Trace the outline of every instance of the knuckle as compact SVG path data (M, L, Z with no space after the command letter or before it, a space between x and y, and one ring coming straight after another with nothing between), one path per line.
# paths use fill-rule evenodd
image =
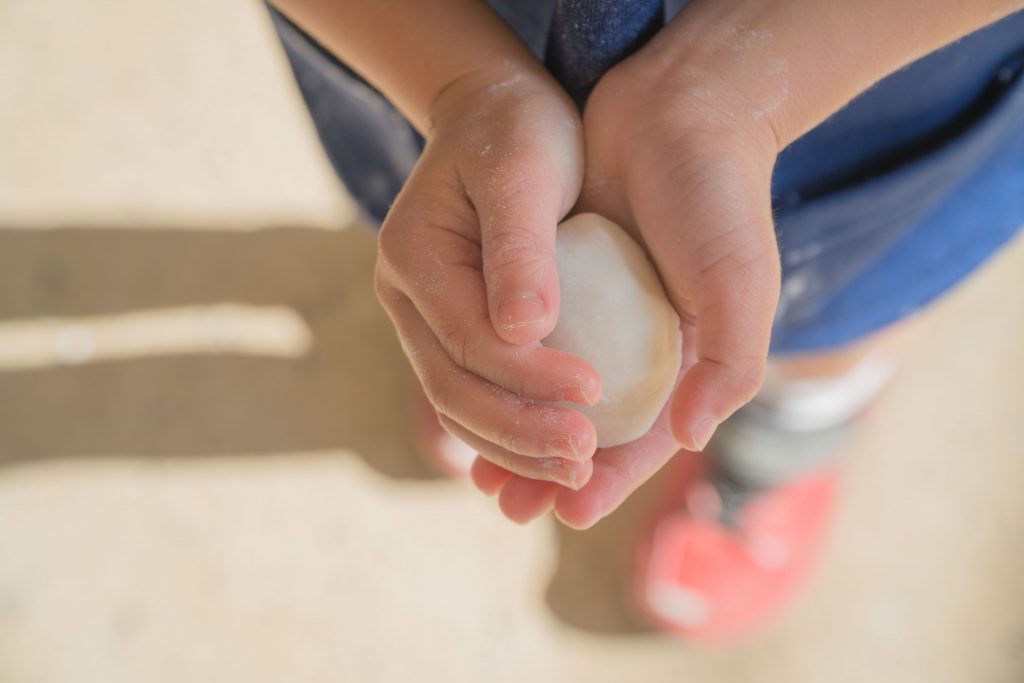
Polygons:
M501 183L491 185L494 190L501 191L528 186L534 176L531 171L543 163L548 152L547 147L539 140L538 127L544 123L540 112L531 112L529 116L522 116L506 123L508 134L499 140L490 135L483 145L481 153L473 157L477 170L494 179L500 179Z
M748 221L743 221L717 233L703 242L696 254L699 265L699 277L706 278L721 276L731 277L738 272L746 272L763 264L770 264L770 250Z
M518 465L516 456L503 448L498 444L492 442L486 439L482 439L479 445L478 454L490 463L514 473L521 469Z
M550 392L544 392L545 382L552 379L541 371L545 357L542 352L546 348L524 348L519 345L501 349L501 353L496 353L490 364L494 369L492 381L521 399L536 399L545 400L549 399ZM534 395L543 392L544 396Z
M535 392L531 391L530 383L527 378L527 374L530 368L525 367L517 371L513 371L509 378L510 389L516 394L520 396L527 396Z
M491 247L484 255L484 266L489 277L500 283L514 276L521 277L529 277L543 273L551 261L549 253L539 245L537 236L524 230L506 229L495 235Z
M704 292L704 298L728 301L732 305L737 305L742 301L747 306L751 305L775 307L781 283L781 267L777 250L773 244L768 244L754 236L740 237L722 236L717 240L706 243L698 255L698 266L690 284L695 290Z
M396 301L396 291L390 282L385 268L382 265L379 259L374 269L373 282L374 293L379 302L386 307L390 303Z
M512 453L521 453L522 443L521 437L516 430L504 428L498 432L495 443L503 449Z
M373 288L375 296L384 310L394 322L402 315L401 310L412 303L409 297L403 292L390 274L385 270L378 267L374 270L373 283Z
M504 451L499 448L488 448L484 458L494 464L515 474L522 475L522 468L519 464L516 459L511 453Z
M402 228L398 224L386 221L379 231L377 243L376 268L390 280L396 282L403 282L403 276L416 262L417 245L423 241Z
M386 267L393 268L396 255L401 252L403 240L404 241L392 225L386 223L378 233L377 248L378 263Z
M470 328L463 326L451 325L446 328L442 334L442 344L454 361L461 367L467 367L468 348L470 347L472 332Z
M440 415L447 416L451 416L452 412L453 391L449 383L438 377L436 372L424 369L421 381L422 381L424 392L433 407Z
M455 422L445 415L438 412L437 417L438 422L443 429L449 434L457 438L460 438Z

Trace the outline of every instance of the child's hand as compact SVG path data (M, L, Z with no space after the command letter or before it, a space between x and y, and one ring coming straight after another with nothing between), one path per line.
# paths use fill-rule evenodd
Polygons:
M755 395L762 382L780 283L780 261L774 234L769 185L777 147L772 130L743 94L727 88L712 74L683 69L663 73L634 57L609 72L592 93L584 114L586 175L578 209L603 214L628 229L646 248L658 268L669 295L684 322L684 360L680 379L669 405L648 435L630 444L596 452L592 479L580 492L559 491L547 484L514 478L506 483L500 503L513 519L524 519L553 504L559 517L572 527L587 527L609 513L681 448L700 450L718 424Z
M463 77L443 91L431 109L432 127L422 156L381 229L375 281L378 296L396 327L404 349L444 427L492 462L520 475L578 488L588 481L597 438L592 425L581 413L564 408L536 405L532 400L594 403L600 395L599 378L585 361L538 344L555 326L559 309L558 282L554 256L555 227L577 199L582 177L582 139L576 110L552 79L519 70L492 70Z
M610 512L682 447L698 451L706 445L717 425L755 396L762 384L780 283L780 260L772 221L771 177L777 149L773 132L754 102L714 78L714 74L685 69L662 75L646 64L628 61L602 79L589 102L584 116L587 168L581 204L628 227L646 247L684 324L684 362L680 380L668 407L651 433L635 443L596 454L592 481L581 493L566 492L557 499L558 514L570 524L586 526Z

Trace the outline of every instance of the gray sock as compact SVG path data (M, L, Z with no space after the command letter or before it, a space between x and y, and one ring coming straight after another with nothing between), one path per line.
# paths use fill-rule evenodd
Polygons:
M764 389L754 400L720 425L711 443L711 451L725 478L742 486L761 489L775 486L829 462L837 456L853 430L851 422L878 394L892 375L894 365L886 360L870 356L841 377L807 380L786 380L770 369Z

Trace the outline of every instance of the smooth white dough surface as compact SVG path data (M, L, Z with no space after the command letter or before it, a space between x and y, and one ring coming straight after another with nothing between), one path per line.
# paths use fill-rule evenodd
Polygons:
M600 375L603 393L598 404L592 407L562 403L585 414L595 426L600 448L631 442L649 431L670 395L680 368L682 340L678 315L670 303L653 266L640 246L618 225L596 214L588 213L574 216L561 224L556 233L557 262L561 299L559 319L555 329L543 342L547 346L573 354L589 362Z

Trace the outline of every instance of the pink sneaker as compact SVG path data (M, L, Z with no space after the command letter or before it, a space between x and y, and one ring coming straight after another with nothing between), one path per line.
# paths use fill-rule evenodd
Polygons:
M836 495L837 467L816 470L781 486L758 492L745 491L713 474L705 454L680 451L671 467L668 486L670 507L663 508L638 550L635 587L639 604L651 621L665 630L692 640L719 643L742 637L769 621L798 591L814 568L825 533L831 519Z

